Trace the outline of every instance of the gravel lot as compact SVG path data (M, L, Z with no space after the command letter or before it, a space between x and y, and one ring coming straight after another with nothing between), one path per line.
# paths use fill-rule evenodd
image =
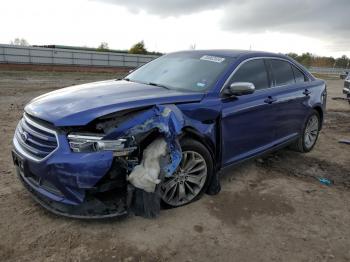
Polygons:
M350 146L338 143L339 139L345 138L350 139L350 105L344 101L333 101L331 97L342 96L341 89L343 84L342 80L328 80L329 96L325 125L315 149L310 154L300 154L287 150L280 151L263 160L248 162L224 173L222 177L222 192L216 196L205 196L195 203L181 208L162 211L159 218L153 220L136 217L99 221L83 221L63 218L50 214L33 201L15 176L10 153L13 133L16 125L22 114L24 105L34 97L52 90L70 85L116 77L110 74L24 72L16 71L0 71L0 125L2 149L0 151L0 261L220 261L350 261ZM313 176L326 177L334 180L335 184L329 187L321 185Z

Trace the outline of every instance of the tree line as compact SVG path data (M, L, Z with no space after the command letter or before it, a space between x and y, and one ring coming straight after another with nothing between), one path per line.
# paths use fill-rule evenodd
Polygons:
M286 55L294 59L303 65L307 67L318 67L339 68L349 68L350 66L350 59L345 55L342 56L338 58L323 56L317 56L310 53L304 53L301 55L299 55L295 53L289 53Z
M135 54L156 55L163 55L162 53L158 52L151 52L147 50L145 45L144 41L140 41L132 46L127 52L131 54ZM108 44L109 43L103 42L98 46L97 51L110 51Z

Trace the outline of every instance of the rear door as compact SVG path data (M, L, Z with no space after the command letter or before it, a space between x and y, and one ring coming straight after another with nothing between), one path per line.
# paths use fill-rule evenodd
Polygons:
M253 94L235 97L236 98L222 98L222 120L221 124L222 136L222 160L224 166L255 155L271 147L274 140L274 132L276 117L276 109L274 103L274 99L271 95L271 82L269 77L264 59L256 59L243 62L230 79L226 87L235 82L249 82L255 85L256 90Z
M308 112L307 101L309 98L309 90L307 90L307 78L302 72L287 60L277 59L267 59L267 64L271 75L273 95L277 100L275 106L277 110L275 126L274 130L276 142L281 143L298 135L301 131L306 113Z

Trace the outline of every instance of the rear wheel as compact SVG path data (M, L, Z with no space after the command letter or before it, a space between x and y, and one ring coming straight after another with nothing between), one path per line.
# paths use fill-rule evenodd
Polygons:
M200 198L208 186L213 170L213 165L211 156L206 147L196 140L186 139L181 142L182 152L182 159L180 165L172 176L168 178L165 178L160 188L161 196L162 200L167 206L174 207L182 206L192 202Z
M306 122L304 127L302 136L293 144L292 143L292 148L299 152L308 152L312 150L315 145L318 138L319 133L320 129L320 118L319 113L315 110L313 110L312 114L309 116Z

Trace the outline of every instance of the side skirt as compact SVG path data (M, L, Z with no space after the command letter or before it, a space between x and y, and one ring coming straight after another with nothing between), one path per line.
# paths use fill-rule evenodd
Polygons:
M241 164L247 161L266 155L284 148L288 146L297 140L300 136L301 135L298 135L282 143L276 145L272 147L257 154L239 160L229 164L222 167L220 171L221 172L225 170Z

